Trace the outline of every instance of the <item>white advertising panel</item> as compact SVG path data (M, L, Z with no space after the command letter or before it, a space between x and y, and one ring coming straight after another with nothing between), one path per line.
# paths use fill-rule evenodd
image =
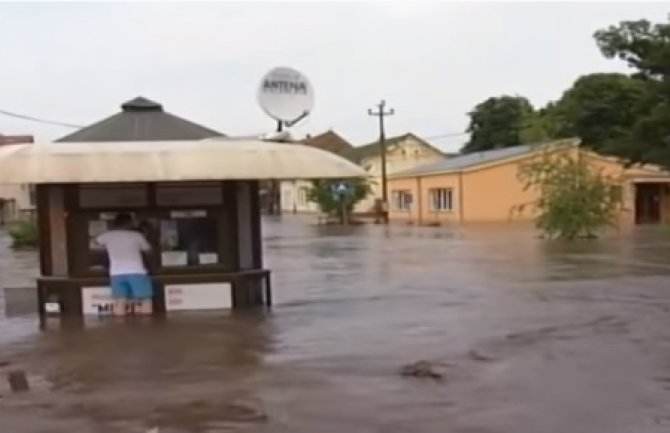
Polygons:
M165 286L166 311L181 311L231 309L232 303L231 283L204 283L202 284L174 284ZM83 287L82 292L82 298L83 314L89 316L107 315L112 314L113 300L110 287Z
M110 287L82 287L82 306L84 315L93 315L110 314L112 313L113 301Z
M165 285L165 291L166 307L167 311L204 310L229 309L232 307L231 286L229 283L204 283L202 284L183 284Z

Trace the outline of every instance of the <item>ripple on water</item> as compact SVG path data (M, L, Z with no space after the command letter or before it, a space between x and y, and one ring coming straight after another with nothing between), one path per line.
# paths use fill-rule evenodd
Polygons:
M54 330L39 334L34 316L0 317L0 348L23 367L43 375L60 389L51 410L28 418L9 412L17 427L58 415L76 418L83 399L95 417L109 423L135 420L136 401L144 402L151 421L174 427L230 409L233 417L263 415L263 421L249 423L250 431L299 432L384 431L394 425L413 426L414 431L506 431L605 431L621 433L630 422L644 424L640 404L651 392L644 379L670 341L665 308L670 308L668 286L670 242L648 227L590 242L571 244L541 242L530 227L519 225L486 225L437 228L394 226L324 227L291 217L264 221L266 263L273 271L276 305L271 313L224 314L220 313L179 314L162 321L89 320L87 330ZM36 272L37 259L33 253L13 254L7 247L7 237L0 234L0 274L6 285L28 285ZM450 362L443 385L408 382L398 376L398 367L422 359ZM236 406L240 399L254 402L251 412ZM582 327L601 317L612 318L604 325ZM208 406L188 406L192 401L209 401ZM226 421L214 417L208 420L210 427ZM569 330L569 336L546 330Z

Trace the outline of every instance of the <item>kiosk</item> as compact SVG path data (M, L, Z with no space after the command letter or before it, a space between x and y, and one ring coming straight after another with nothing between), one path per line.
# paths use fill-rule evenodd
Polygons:
M179 141L76 142L5 145L0 151L0 183L36 184L41 274L37 281L40 318L52 313L65 318L81 318L88 314L102 314L110 305L106 255L92 239L106 230L111 219L120 211L131 213L154 249L146 260L155 284L154 313L159 314L181 309L228 308L236 309L272 305L270 271L263 267L260 212L258 184L260 180L350 178L367 176L362 168L334 154L300 144L255 140L212 138L203 140Z

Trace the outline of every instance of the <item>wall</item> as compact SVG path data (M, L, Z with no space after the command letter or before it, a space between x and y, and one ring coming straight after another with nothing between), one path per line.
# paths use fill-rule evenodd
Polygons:
M421 178L389 179L389 195L392 200L394 190L407 190L413 194L413 202L410 211L400 211L391 207L389 217L395 221L411 221L422 224L453 222L493 222L530 220L536 216L532 203L538 199L538 193L531 190L525 190L518 178L518 168L527 158L521 158L500 164L494 164L474 170L441 175L427 176ZM619 222L634 221L634 180L636 176L654 174L660 171L626 169L616 161L586 152L582 152L582 158L587 158L591 166L621 182L623 203ZM430 211L429 192L430 188L452 188L454 206L451 212L434 212ZM663 204L664 218L670 218L670 195L665 195ZM519 209L523 204L528 205L523 209Z
M387 175L389 175L441 160L445 158L443 154L424 144L412 136L408 136L407 138L397 141L395 146L388 146L386 154L386 159ZM360 164L366 171L372 175L371 181L372 193L367 199L360 202L356 207L355 212L370 212L374 207L375 201L382 198L381 155L377 154L362 159ZM389 198L389 202L391 188L388 186Z
M529 158L523 158L518 160L473 171L464 174L463 193L466 201L464 216L464 221L477 222L520 220L526 220L533 219L536 215L532 207L527 205L537 200L539 196L537 192L523 189L523 185L518 179L518 172L520 164L527 162ZM581 151L581 157L586 159L592 168L601 171L603 175L612 177L615 181L621 183L623 201L621 217L624 221L634 213L634 186L623 179L627 172L622 165L615 161L586 151ZM577 148L571 151L574 158L579 154ZM525 208L519 209L525 204Z
M283 213L291 213L295 211L297 213L318 213L319 211L318 206L314 203L307 201L307 191L312 185L312 181L299 180L294 181L283 181L280 183L281 205Z
M635 184L628 179L634 179L639 176L647 175L651 173L660 174L660 171L651 168L643 169L635 168L627 169L621 164L612 159L603 157L596 154L584 151L581 156L587 159L591 167L601 171L603 175L611 177L620 181L622 192L622 202L621 211L619 217L619 222L634 224L635 220Z
M461 214L463 207L461 203L462 196L460 187L461 183L459 174L447 174L420 178L390 179L388 185L390 202L389 219L395 221L413 222L426 225L440 223L457 222L461 220ZM430 192L432 188L446 188L452 190L452 209L448 211L436 211L431 209ZM393 191L408 190L412 195L412 204L409 211L399 210L393 206Z
M518 179L519 161L463 173L463 193L464 199L463 220L470 222L485 222L532 219L535 215L530 204L537 200L538 196L536 192L529 190L524 191L522 183Z

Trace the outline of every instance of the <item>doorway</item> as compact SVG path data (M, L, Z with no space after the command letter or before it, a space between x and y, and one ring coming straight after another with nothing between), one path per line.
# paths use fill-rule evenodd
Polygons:
M635 185L635 224L657 224L661 223L662 217L662 198L664 190L664 184L654 183L639 183Z

